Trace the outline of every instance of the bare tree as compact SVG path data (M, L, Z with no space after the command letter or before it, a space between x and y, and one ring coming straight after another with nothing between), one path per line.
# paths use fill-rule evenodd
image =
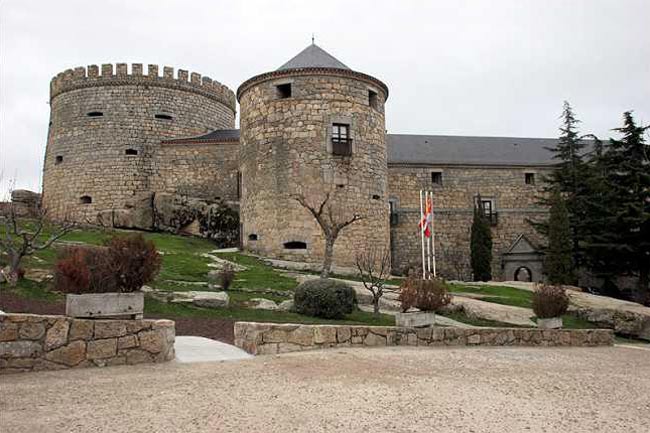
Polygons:
M14 204L10 203L6 208L4 215L0 215L0 220L3 224L3 232L0 237L0 253L7 255L9 262L8 267L0 271L10 286L16 286L18 279L18 274L21 262L24 257L31 255L38 251L49 248L52 244L74 228L75 224L71 222L65 222L44 240L40 239L46 224L46 211L39 207L34 218L19 220Z
M375 315L378 315L380 311L379 306L380 301L385 291L389 291L385 287L385 281L390 275L390 251L387 247L380 250L371 249L361 252L356 255L356 265L365 288L372 294L373 300L373 310Z
M332 208L330 200L330 192L327 192L324 198L318 206L313 206L307 202L306 198L300 194L293 195L293 198L310 212L316 220L321 228L325 237L325 250L323 264L321 274L321 278L326 278L330 275L333 255L334 245L341 231L346 227L364 218L355 212L351 217L346 218L336 214Z

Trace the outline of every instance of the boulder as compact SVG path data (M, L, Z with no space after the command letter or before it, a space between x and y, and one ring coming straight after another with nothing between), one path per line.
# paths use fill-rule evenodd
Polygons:
M292 312L294 309L294 301L292 300L286 300L284 301L283 301L277 306L278 310L288 312Z
M248 307L254 309L270 310L273 311L278 310L278 305L273 301L263 298L251 298L247 303Z
M124 204L124 209L120 209L114 210L112 219L114 227L123 228L149 230L153 228L154 221L153 198L153 193L149 192L144 192L135 195Z
M229 303L229 295L225 292L216 292L198 291L190 292L192 297L192 304L199 307L214 308L221 308L228 307Z
M571 291L567 291L570 301L570 305L569 309L585 320L590 322L599 327L603 327L613 329L616 333L647 340L650 340L650 308L636 303L603 296L599 296L586 293Z

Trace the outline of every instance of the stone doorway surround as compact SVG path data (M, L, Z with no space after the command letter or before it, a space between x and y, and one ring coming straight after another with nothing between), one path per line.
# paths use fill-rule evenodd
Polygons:
M544 282L543 269L543 254L521 233L511 245L507 252L502 255L502 261L503 279L507 281L512 280L517 280L525 268L529 273L531 282Z

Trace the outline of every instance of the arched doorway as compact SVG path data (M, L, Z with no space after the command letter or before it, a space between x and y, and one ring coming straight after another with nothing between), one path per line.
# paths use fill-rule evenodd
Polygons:
M529 268L524 266L519 266L521 267L517 268L514 274L514 281L528 282L532 282L533 281L533 277L532 272Z

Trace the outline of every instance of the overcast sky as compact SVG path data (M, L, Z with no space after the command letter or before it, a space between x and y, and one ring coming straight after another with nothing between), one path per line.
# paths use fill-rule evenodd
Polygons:
M199 72L234 89L250 76L277 68L308 45L313 31L318 44L351 68L377 77L389 85L390 95L386 109L387 130L391 133L544 137L556 137L563 100L571 101L584 130L607 139L611 128L619 126L622 112L635 109L637 119L644 124L650 123L650 0L530 0L348 1L329 0L317 1L83 0L0 0L0 169L4 178L0 193L7 190L8 179L15 179L16 188L40 190L40 174L46 141L49 112L49 80L60 71L77 66L119 62L167 65Z

